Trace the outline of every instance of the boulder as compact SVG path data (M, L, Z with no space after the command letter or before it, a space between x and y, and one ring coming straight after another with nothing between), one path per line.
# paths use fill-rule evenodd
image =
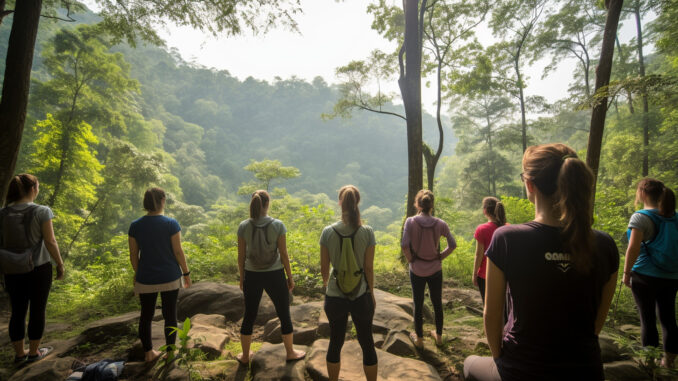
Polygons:
M192 317L198 314L218 314L224 316L228 322L235 322L242 318L244 311L244 300L242 291L237 286L211 282L200 282L187 289L180 289L178 303L178 312L179 320L182 321L187 317ZM275 309L269 297L264 293L260 303L256 323L263 325L272 318L276 316Z
M88 324L79 337L78 341L82 343L100 344L104 344L108 342L113 338L118 338L128 336L137 336L137 327L140 314L137 310L121 315L102 319Z
M399 356L416 356L416 351L407 331L398 331L392 330L386 337L381 347L381 349L389 353Z
M273 344L265 343L255 354L252 359L251 369L253 381L295 380L305 380L305 359L289 362L286 361L286 352L283 344ZM309 348L305 346L298 346L294 348L308 352Z
M648 374L639 369L637 365L634 361L618 361L604 364L605 379L616 381L640 381L651 380Z
M428 381L441 380L436 370L430 365L424 362L408 358L399 357L378 349L377 354L379 363L378 372L378 378L382 381L394 381L409 380ZM344 343L342 350L340 380L359 380L364 379L362 360L362 351L357 341L351 340ZM313 381L328 380L325 357L329 340L320 339L313 344L306 363L306 369Z
M376 333L373 334L373 338L375 345L375 347L378 348L383 349L382 347L385 341L387 335Z
M379 289L374 289L374 293L378 309L382 306L387 304L394 305L400 308L404 311L411 316L413 316L413 309L414 307L412 298L402 297L398 296ZM428 306L424 303L423 314L425 319L433 320L433 316L432 312Z
M387 334L392 330L400 331L405 330L411 327L413 323L413 317L403 309L394 304L387 304L383 303L381 304L377 300L377 307L375 311L373 322L373 332L376 333Z
M629 358L619 346L615 341L614 338L602 332L599 336L599 344L601 349L601 353L602 361L605 363L617 361L627 359Z
M212 326L197 323L192 326L189 335L193 340L193 343L189 343L189 347L194 347L200 350L207 355L207 358L212 360L218 358L222 353L224 346L228 343L230 339L226 330Z
M50 354L44 359L26 366L15 373L9 379L9 381L43 381L62 380L71 374L71 364L76 360L72 357L59 358L52 354Z
M217 327L220 328L227 328L226 320L224 316L219 314L196 314L191 319L192 326L194 324L199 324Z
M294 330L294 343L301 345L310 345L316 339L316 331L318 327L318 322L322 309L322 302L312 302L304 304L290 307L290 312ZM275 344L282 342L279 319L277 317L268 321L265 326L263 340Z
M229 381L242 380L246 379L247 368L243 367L240 367L238 362L235 360L218 360L220 361L200 362L194 363L194 369L197 369L203 379L212 380L218 380Z

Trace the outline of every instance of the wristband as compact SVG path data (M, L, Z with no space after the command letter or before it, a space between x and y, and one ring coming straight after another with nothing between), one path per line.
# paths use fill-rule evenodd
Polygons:
M186 277L190 275L191 271L189 271L187 272L182 274L182 276Z

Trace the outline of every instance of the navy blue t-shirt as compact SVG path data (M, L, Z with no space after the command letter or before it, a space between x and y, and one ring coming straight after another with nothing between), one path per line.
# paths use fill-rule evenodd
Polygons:
M606 233L594 230L595 243L591 271L587 274L579 273L572 265L569 253L564 252L561 237L561 229L532 221L527 223L500 227L495 231L486 255L504 274L507 282L508 318L504 331L501 356L495 361L503 381L524 380L603 380L603 369L598 338L595 333L595 321L602 297L602 288L619 267L619 256L614 240Z
M136 240L140 250L140 258L136 277L136 281L143 284L160 284L174 281L182 276L181 270L172 250L171 237L182 230L176 220L162 215L156 215L154 216L144 216L132 222L129 229L128 235Z

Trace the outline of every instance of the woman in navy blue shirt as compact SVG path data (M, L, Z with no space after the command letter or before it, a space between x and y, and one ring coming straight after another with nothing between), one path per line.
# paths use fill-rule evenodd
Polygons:
M174 344L176 340L176 332L173 328L177 327L177 302L179 287L190 287L191 283L190 275L181 243L181 229L177 221L163 215L166 198L165 192L159 188L151 188L145 192L143 204L147 214L130 224L129 236L130 261L135 272L134 291L140 296L141 312L139 323L139 334L145 354L145 362L151 362L158 358L160 353L153 349L151 337L151 325L155 310L158 292L162 301L162 314L165 321L164 331L167 345Z

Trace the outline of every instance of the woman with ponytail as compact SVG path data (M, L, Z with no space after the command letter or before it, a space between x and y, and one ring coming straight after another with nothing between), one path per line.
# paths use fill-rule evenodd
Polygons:
M590 169L569 146L561 144L547 144L528 147L523 156L521 177L525 184L528 199L535 205L535 219L529 223L499 227L494 233L487 254L486 296L484 314L485 330L492 357L469 356L464 362L465 380L604 380L604 375L598 337L605 321L614 292L619 261L616 244L608 234L592 229L592 217L594 176ZM508 319L504 327L503 310L507 299Z
M485 289L486 267L487 260L485 256L485 253L491 241L494 232L497 228L506 224L506 217L503 203L495 197L485 197L482 202L483 215L487 218L487 222L478 226L475 231L474 236L476 244L474 267L472 278L473 283L479 290L484 305L485 298Z
M675 213L675 194L659 180L645 178L639 182L636 194L636 203L643 203L643 209L632 214L628 227L629 241L624 264L623 281L626 286L630 287L637 305L640 316L642 345L658 347L659 343L655 311L659 312L659 320L662 327L664 356L662 366L673 367L678 351L678 326L676 322L676 295L678 291L678 268L675 261L678 252L675 241L678 236L678 220ZM674 257L674 261L667 263L662 262L662 256ZM667 233L672 239L664 239Z
M423 305L426 285L428 285L430 297L434 310L436 329L430 332L437 345L442 345L443 314L442 299L442 284L443 280L442 267L442 260L449 256L456 247L456 242L452 235L448 226L443 220L432 216L434 208L434 194L429 190L420 190L415 197L415 206L418 211L417 215L407 219L404 225L401 247L408 262L414 303L414 320L415 332L410 333L410 338L418 348L423 348ZM440 239L443 235L446 239L448 245L441 253L440 249Z
M242 352L235 357L243 365L249 365L252 354L250 350L254 323L256 319L261 298L265 290L273 303L281 325L281 333L286 352L286 360L290 362L304 358L306 354L302 351L295 350L293 346L293 327L290 314L290 293L295 287L286 246L286 227L281 221L268 216L270 197L265 190L257 190L252 195L250 203L250 218L241 222L237 230L238 242L238 263L240 279L240 289L244 292L245 309L240 332Z
M53 271L50 257L56 265L56 279L61 280L64 276L64 265L54 233L52 221L54 214L49 207L33 203L39 194L39 182L35 176L28 174L19 174L10 181L4 208L0 208L0 249L14 253L29 252L27 259L28 267L20 266L8 271L7 266L0 266L0 270L4 273L5 289L9 295L11 310L8 332L15 354L14 361L16 365L27 362L33 362L44 358L53 348L40 346L45 326L45 313L52 282ZM29 342L28 352L25 349L26 323L26 314L30 310L27 330Z
M339 190L339 203L342 213L341 220L324 228L320 238L321 272L326 293L324 307L330 328L330 339L326 358L329 381L338 381L341 366L340 359L341 349L344 343L348 316L350 314L357 333L357 337L363 353L363 367L365 376L368 381L375 381L377 377L378 363L372 333L372 324L376 302L374 296L374 276L373 265L376 241L372 228L362 224L359 210L360 194L357 188L351 185L346 185ZM353 289L348 294L341 286L341 272L347 261L353 262L360 270L360 277ZM353 254L354 258L342 258L342 253L348 255ZM345 245L352 245L350 251Z

